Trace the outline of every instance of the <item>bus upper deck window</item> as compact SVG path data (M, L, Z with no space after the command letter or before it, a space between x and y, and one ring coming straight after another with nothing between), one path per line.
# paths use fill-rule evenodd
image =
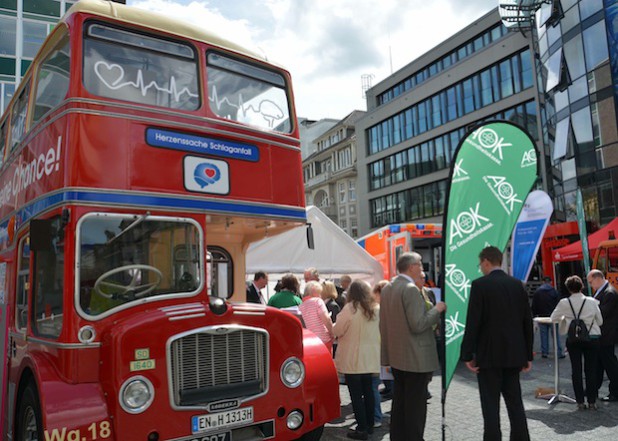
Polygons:
M28 81L25 86L15 104L11 116L11 151L13 151L21 141L25 134L28 105L30 86L30 82Z
M83 82L89 92L103 97L182 110L196 110L199 106L199 78L195 50L187 44L165 40L99 24L89 24L84 37Z
M7 130L8 124L6 118L5 121L0 128L0 167L1 167L4 161L5 151L6 142Z
M41 64L38 72L33 120L33 124L37 122L49 111L57 106L64 100L69 89L70 71L70 46L68 36L65 36L46 57Z
M211 110L220 117L256 126L262 129L287 133L291 131L289 104L287 96L285 79L281 74L214 53L209 53L207 57L208 99Z

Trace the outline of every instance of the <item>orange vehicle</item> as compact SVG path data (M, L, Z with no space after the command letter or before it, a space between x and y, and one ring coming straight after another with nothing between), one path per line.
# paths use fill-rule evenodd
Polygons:
M401 223L384 226L358 239L357 243L362 247L382 265L385 279L389 280L397 275L396 264L398 258L403 252L415 251L420 253L423 257L423 261L430 280L436 278L435 269L441 267L436 260L440 254L431 250L437 250L441 242L442 234L442 224L423 224Z
M613 238L605 241L600 242L593 259L593 268L601 270L606 276L606 277L614 287L618 289L618 239Z
M80 0L67 13L46 40L0 120L0 322L1 380L0 440L75 441L202 441L319 439L325 423L339 416L338 377L327 348L291 314L245 301L245 252L251 242L306 223L299 137L289 73L264 58L205 30L134 8L101 0Z

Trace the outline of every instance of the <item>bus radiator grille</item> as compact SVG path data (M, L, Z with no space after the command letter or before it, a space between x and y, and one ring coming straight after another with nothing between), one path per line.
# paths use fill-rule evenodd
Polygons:
M228 399L244 399L264 393L267 388L267 374L268 360L267 335L263 332L238 328L219 328L215 331L206 331L183 336L173 341L170 348L172 388L175 405L180 406L204 406L211 402Z

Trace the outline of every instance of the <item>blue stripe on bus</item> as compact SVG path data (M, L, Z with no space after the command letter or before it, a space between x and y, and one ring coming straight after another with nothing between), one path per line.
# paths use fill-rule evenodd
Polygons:
M155 196L121 193L104 193L73 190L59 193L43 198L24 207L17 212L17 229L31 218L51 207L65 202L83 202L107 204L119 204L143 207L155 207L163 209L179 209L196 210L208 212L222 212L226 213L278 217L282 217L300 221L306 221L306 213L304 209L283 208L253 205L224 201L209 201L167 196Z

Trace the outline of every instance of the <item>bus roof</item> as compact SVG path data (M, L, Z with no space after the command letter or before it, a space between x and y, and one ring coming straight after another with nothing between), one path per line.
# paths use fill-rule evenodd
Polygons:
M206 31L206 26L200 27L182 20L171 18L154 12L104 0L81 0L74 4L59 22L65 22L73 13L87 13L145 27L175 35L207 43L257 59L270 62L266 57L228 40L222 38L213 32Z

